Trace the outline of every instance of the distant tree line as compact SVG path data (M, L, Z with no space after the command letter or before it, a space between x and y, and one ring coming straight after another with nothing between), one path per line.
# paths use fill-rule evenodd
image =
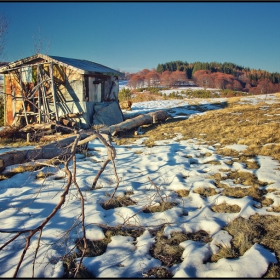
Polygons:
M207 63L209 62L197 62L191 63L179 61L172 61L162 64L158 64L156 71L159 73L161 73L167 70L172 71L172 72L177 70L185 72L188 79L192 79L195 72L199 70L206 70L211 72L209 73L219 72L232 75L238 79L242 79L245 75L251 81L257 81L261 79L267 78L273 83L280 83L280 73L275 72L271 73L267 71L263 70L257 70L246 67L239 66L233 63L227 62L223 63L213 62Z
M161 86L165 87L176 86L180 85L185 84L189 81L188 80L185 73L181 71L178 70L174 71L164 71L163 73L159 73L154 69L150 70L148 69L144 69L136 73L132 73L134 74L127 73L125 74L126 78L128 81L128 85L133 88L150 87L154 87Z
M251 94L265 94L280 91L280 74L276 72L272 73L262 70L258 70L242 67L232 63L220 63L214 62L208 63L198 62L190 63L179 61L172 61L162 64L158 64L157 69L144 69L136 73L125 73L125 76L128 81L128 85L133 88L137 88L146 86L151 87L163 86L167 87L183 85L187 85L191 81L195 83L195 85L205 88L217 88L223 90L230 90L248 92Z

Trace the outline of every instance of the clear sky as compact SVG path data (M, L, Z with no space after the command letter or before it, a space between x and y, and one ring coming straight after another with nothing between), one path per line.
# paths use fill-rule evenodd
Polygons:
M44 47L40 53L90 60L121 71L136 72L146 68L150 69L156 68L158 64L178 60L190 62L231 62L241 66L273 72L280 72L280 2L221 2L98 2L8 2L0 2L0 13L9 18L10 24L6 40L4 60L11 62L34 54L34 35L37 40L39 36L38 27L41 36L44 40Z

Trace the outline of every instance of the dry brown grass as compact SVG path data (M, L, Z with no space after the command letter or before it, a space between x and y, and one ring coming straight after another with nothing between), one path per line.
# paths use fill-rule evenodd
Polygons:
M260 202L264 199L263 196L268 192L264 190L261 190L255 187L244 188L238 187L234 187L236 188L228 188L223 190L222 195L225 196L229 196L237 198L241 198L246 196L250 196L257 201Z
M280 119L279 104L273 104L259 103L255 105L238 103L240 98L228 98L226 104L220 104L220 109L208 111L204 114L187 119L170 119L163 123L148 125L141 127L144 133L143 135L133 135L134 131L128 131L113 139L119 145L130 144L144 136L150 138L144 142L149 147L155 146L155 140L162 140L171 139L179 133L183 135L182 141L195 138L202 142L212 145L220 143L222 149L216 149L220 155L236 157L235 161L245 163L247 168L254 169L259 168L257 161L250 161L256 156L261 155L270 156L280 162ZM238 217L224 228L233 236L231 247L221 247L220 251L211 257L212 262L222 258L231 258L241 256L255 243L261 244L275 252L278 260L280 255L280 235L279 231L280 223L280 217L267 215L263 216L256 214L247 219ZM254 176L248 172L239 172L235 171L222 176L218 173L211 176L215 181L217 187L224 188L222 195L236 197L250 196L261 203L263 207L270 206L274 201L263 196L268 192L260 188L268 183L261 182ZM170 240L163 236L162 229L155 233L156 241L150 251L153 257L160 259L164 265L168 267L180 262L183 249L178 245L186 240L193 240L207 242L211 241L208 234L202 231L194 234L172 233ZM216 205L212 210L218 212L233 212L239 209L234 205ZM280 277L279 261L277 265L271 265L264 277ZM231 144L243 144L248 146L247 150L240 152L223 147ZM242 184L249 187L245 188L236 187L230 188L220 181L226 179L231 179L236 184ZM197 190L204 197L217 194L216 190L212 188ZM147 209L148 214L158 211L164 211L166 206L171 208L176 205L165 204L153 209ZM95 251L100 253L109 241L109 232L102 244L93 244L100 247ZM205 107L194 103L192 107L197 110L206 111ZM125 199L123 205L118 201L111 208L130 205ZM280 206L273 206L269 211L280 212ZM278 103L280 100L280 94L277 95ZM162 271L157 275L162 275L166 272ZM232 166L233 160L227 163ZM183 193L177 195L184 197ZM153 276L158 272L153 271ZM112 234L116 234L114 230Z
M111 241L112 236L120 235L125 236L130 236L135 239L143 234L144 230L143 228L130 229L126 228L118 227L108 227L103 229L103 233L104 231L105 238L101 240L86 240L87 246L85 256L90 257L99 256L105 253L108 245ZM84 246L82 239L76 240L77 252L74 252L63 257L63 263L65 270L63 278L73 278L76 266L75 259L81 257ZM83 266L82 266L76 278L96 278Z
M147 101L159 100L163 100L164 98L165 97L155 94L149 92L151 91L146 91L144 92L133 92L133 97L132 99L133 103Z
M233 238L231 244L231 248L223 246L222 245L220 251L216 254L212 255L211 261L217 261L222 258L235 258L243 255L253 244L258 243L262 245L275 252L279 263L275 265L271 265L266 273L263 277L272 278L279 278L280 274L279 258L280 250L280 234L278 230L280 223L280 217L267 215L263 216L256 214L247 219L239 217L234 220L224 228L231 234Z
M15 141L16 139L21 137L21 133L19 132L20 128L19 127L9 126L5 126L0 132L0 136L1 142L5 140L8 141Z
M30 142L31 143L24 141L26 140L20 139L13 139L15 140L7 139L0 139L0 144L1 146L5 146L13 148L21 147L26 146L30 146L35 144Z
M20 173L28 171L32 171L36 168L35 167L34 165L20 165L18 166L11 170L13 171L10 172L16 173ZM41 169L41 166L40 167Z
M274 201L270 198L264 198L261 202L262 207L267 207L272 204L273 204Z
M134 205L137 203L130 199L130 197L125 195L126 196L119 197L121 196L117 196L112 199L110 199L106 201L105 201L100 205L106 210L113 209L119 207L125 207L130 205Z
M143 143L146 147L150 148L156 145L155 142L155 140L149 139L145 140Z
M220 249L217 253L212 255L210 259L211 262L217 262L219 259L224 258L235 258L239 257L238 253L235 248L233 248L231 247L218 245L218 246Z
M247 150L243 152L243 155L268 155L280 161L280 117L278 109L280 104L274 104L258 103L257 105L245 104L239 104L240 97L236 98L228 98L226 106L220 104L221 109L209 111L202 115L195 116L194 118L184 119L170 119L163 123L155 125L145 128L144 135L151 141L170 139L176 136L177 133L181 133L184 139L198 138L211 144L220 143L223 145L234 144L243 144L248 145ZM220 154L232 156L238 156L239 152L228 149L219 149ZM197 105L192 105L196 109L206 110L205 108ZM130 143L136 140L132 135ZM265 105L267 110L262 110ZM280 97L278 94L278 102L280 101ZM249 168L250 163L247 163Z
M167 268L160 266L159 267L155 267L151 269L146 273L145 272L144 278L172 278L173 276L173 275Z
M258 180L256 176L248 172L234 171L233 172L229 172L227 176L228 176L229 179L232 179L235 184L242 184L246 186L251 186L255 187L266 186L267 184L266 182L262 182Z
M278 278L279 280L280 276L280 268L279 264L270 264L270 265L267 271L263 276L263 278Z
M265 155L270 156L280 161L280 118L278 109L280 104L271 104L260 103L256 105L238 104L239 98L228 98L227 107L217 110L209 111L202 115L187 119L172 119L160 124L143 127L144 136L150 138L146 143L152 146L156 140L164 140L173 138L180 132L183 136L183 140L196 138L211 144L219 143L223 145L234 144L243 144L248 145L248 149L240 153L231 149L218 149L219 154L227 156L238 157L238 161L246 164L248 169L259 169L257 161L251 161L256 155ZM216 261L222 258L235 258L242 255L256 242L265 246L275 252L279 261L280 247L280 235L278 229L280 225L280 217L274 216L260 216L256 214L248 219L238 218L233 221L225 228L233 237L232 247L221 246L220 251L211 257L211 261ZM268 183L258 181L256 177L246 172L230 172L224 177L219 173L211 176L215 181L217 187L224 188L222 195L237 197L251 196L266 207L272 204L273 200L263 197L267 192L259 188ZM153 257L160 259L166 267L181 262L182 249L178 244L188 239L209 241L206 235L198 234L191 236L181 233L173 233L170 240L163 236L163 229L156 232L156 242L150 251ZM225 205L214 205L212 211L236 213L240 210L237 205ZM262 277L280 278L280 265L270 265L267 273ZM119 139L119 144L129 144L143 136L134 136L132 131L124 134L124 139ZM235 184L243 184L249 188L231 188L219 181L231 178ZM211 188L206 191L202 188L199 192L204 196L216 195L215 189ZM182 197L189 194L177 191L178 195ZM272 211L278 212L280 207L272 207ZM203 110L203 108L194 104L194 108ZM233 161L227 163L232 166ZM280 99L280 95L278 95L278 102ZM266 110L261 109L266 106Z
M209 178L214 179L215 181L215 185L218 187L224 188L228 188L229 187L225 184L220 183L221 180L223 180L227 179L227 176L225 175L220 174L222 173L216 173L214 174L209 176Z
M204 162L204 164L210 164L217 165L221 165L221 163L220 162L215 160L210 160L212 161Z
M260 167L258 163L254 160L255 156L256 155L241 155L240 157L239 155L239 159L238 161L246 164L246 168L253 169L258 169Z
M269 200L263 196L269 191L260 188L268 183L259 181L256 176L248 172L232 171L233 172L228 172L228 174L222 177L222 175L218 173L211 176L209 176L215 180L215 185L219 188L224 188L221 195L241 198L246 196L250 196L262 204L263 207L266 206ZM231 179L234 184L241 184L249 187L238 187L240 186L230 187L220 181L226 179Z
M24 165L19 165L16 167L15 167L9 171L4 173L5 174L0 174L0 181L3 180L9 179L15 175L19 173L28 172L26 171L32 172L42 168L42 165L36 165L38 164L33 165L29 165L28 164Z
M218 194L218 192L213 188L209 188L211 187L207 188L200 187L196 189L192 192L200 194L201 196L206 197L212 196Z
M183 190L178 190L174 191L178 194L179 197L187 197L189 194L189 190L181 189Z
M54 173L49 172L45 172L41 171L36 174L36 179L41 180L39 179L44 179L50 176L54 175Z
M172 233L170 238L167 238L164 234L164 226L162 228L152 233L156 236L156 241L152 247L150 248L150 252L153 257L158 259L162 262L164 266L170 267L175 264L182 262L181 256L184 250L183 248L179 246L180 243L186 241L186 240L201 241L206 243L212 240L207 232L201 230L195 233L188 233L188 234L180 232L176 232Z
M269 192L260 188L267 185L267 182L262 182L258 180L256 176L248 172L232 171L223 176L219 173L214 174L209 177L215 180L214 181L215 185L219 188L223 188L222 195L240 198L247 196L251 196L253 198L264 205L269 201L263 196ZM220 182L226 179L231 179L234 184L240 184L249 187L245 188L240 187L238 186L232 187Z
M278 260L278 264L270 267L264 277L280 277L279 270L280 242L280 234L278 229L280 225L280 217L267 215L263 216L263 215L256 214L247 219L239 217L226 226L225 230L227 230L233 237L232 241L232 245L238 253L238 255L243 255L254 243L258 243L266 247L275 252Z
M279 213L280 211L280 205L276 206L272 206L271 209L267 209L268 212L275 212ZM272 200L272 202L271 205L273 202Z
M212 206L211 209L212 211L220 213L236 213L240 212L241 208L237 205L236 204L234 205L226 204L228 203L224 202L223 203L216 205Z
M177 203L171 202L163 202L159 203L159 205L152 205L148 206L145 208L143 210L144 213L149 213L162 212L172 208L177 205Z

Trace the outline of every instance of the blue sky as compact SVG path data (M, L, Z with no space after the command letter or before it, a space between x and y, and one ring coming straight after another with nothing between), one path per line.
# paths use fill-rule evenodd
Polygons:
M10 24L6 40L4 60L11 62L34 54L34 48L33 37L39 38L38 27L44 42L44 47L41 53L90 60L123 71L136 72L146 68L150 69L156 68L158 64L176 60L191 62L231 62L241 66L265 70L272 72L280 72L280 2L228 2L115 2L22 2L0 2L0 13L9 18Z

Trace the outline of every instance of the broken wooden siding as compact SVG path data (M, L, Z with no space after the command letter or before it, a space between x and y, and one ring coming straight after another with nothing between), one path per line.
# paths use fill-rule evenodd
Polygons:
M58 121L66 115L78 113L79 117L74 120L78 122L80 127L87 128L96 123L94 118L102 108L102 112L108 114L117 108L118 111L117 121L122 121L122 114L118 104L118 93L119 89L118 76L111 74L111 68L107 75L98 73L89 73L63 63L62 64L47 60L48 56L37 57L33 57L9 64L9 67L4 70L6 86L5 89L6 97L5 124L11 125L17 115L25 118L27 124L37 122L35 123L48 122L54 120ZM86 61L70 59L71 62L81 63L87 67L99 67L107 71L105 66L100 65ZM106 124L108 117L103 117L96 121ZM64 57L64 62L69 60ZM29 63L21 65L21 62ZM113 120L116 115L113 114ZM113 103L117 103L117 107Z
M84 86L83 75L76 72L71 69L66 68L58 65L55 65L54 77L56 85L57 93L59 99L58 102L64 102L71 101L80 102L84 101Z
M11 73L7 75L5 75L4 85L5 85L5 109L4 118L6 125L12 125L14 118L15 114L17 113L21 114L23 111L25 106L25 108L26 112L30 112L31 108L30 103L24 102L24 107L23 104L23 97L25 93L23 92L19 82Z

